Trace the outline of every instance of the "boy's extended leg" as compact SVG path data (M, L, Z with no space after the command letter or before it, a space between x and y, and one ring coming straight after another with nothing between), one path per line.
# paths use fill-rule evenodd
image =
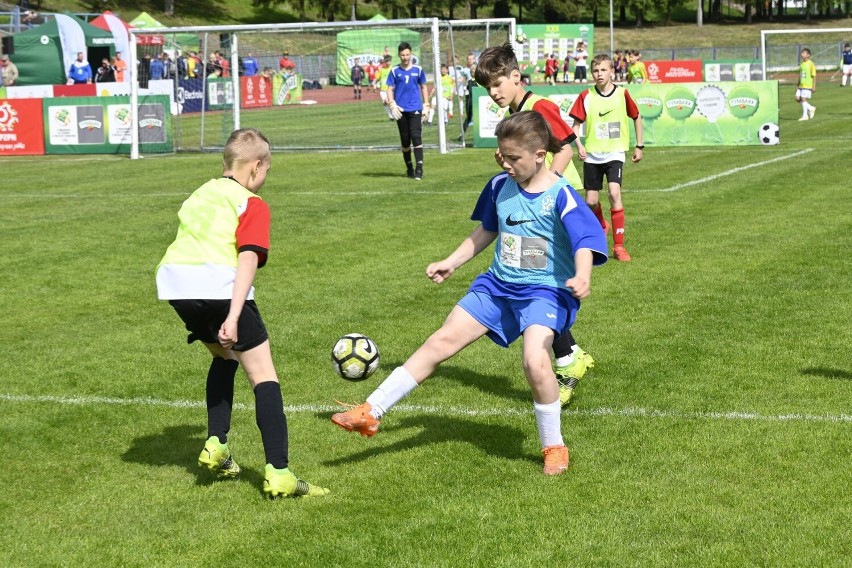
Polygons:
M395 369L366 400L366 402L347 411L332 415L332 422L344 429L357 432L366 437L371 437L378 432L381 417L396 404L430 376L439 365L485 334L489 330L457 304L452 310L442 327L430 336L426 341L402 366Z

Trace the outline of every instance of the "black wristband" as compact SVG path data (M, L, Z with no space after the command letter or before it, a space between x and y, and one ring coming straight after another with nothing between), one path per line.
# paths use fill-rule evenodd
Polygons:
M640 150L644 150L645 146L643 145L636 145L635 148Z

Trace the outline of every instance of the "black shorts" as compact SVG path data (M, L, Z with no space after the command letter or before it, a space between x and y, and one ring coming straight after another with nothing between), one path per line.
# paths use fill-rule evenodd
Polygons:
M616 183L621 185L622 179L623 162L617 161L612 161L603 164L599 164L584 162L583 170L584 178L584 189L587 191L600 191L603 187L603 178L605 174L608 183Z
M206 343L219 344L218 332L230 309L230 300L170 300L169 304L174 308L190 333L187 339L188 344L198 340ZM255 302L249 299L245 303L238 322L238 340L232 348L235 351L244 352L260 345L268 339L268 334Z

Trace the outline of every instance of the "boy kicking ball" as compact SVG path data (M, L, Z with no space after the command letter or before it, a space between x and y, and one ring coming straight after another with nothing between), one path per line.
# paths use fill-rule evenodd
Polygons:
M270 209L257 194L263 185L271 165L269 141L256 129L242 129L231 133L224 150L224 171L222 176L205 183L184 202L179 212L180 225L175 240L168 248L158 267L156 278L159 299L168 300L190 333L188 343L199 339L213 356L206 382L208 437L197 463L222 478L236 477L242 471L232 457L226 440L231 424L235 376L238 366L242 365L254 392L256 404L256 421L261 433L266 460L263 491L270 496L323 496L329 491L297 478L288 468L288 433L280 386L273 363L267 331L254 300L253 282L257 269L265 265L270 244Z
M546 120L539 112L519 112L498 123L496 133L504 172L490 179L482 191L471 218L481 223L446 259L428 265L425 275L438 285L496 240L493 259L489 270L475 279L466 295L455 306L440 329L434 333L359 406L332 416L333 424L368 437L377 434L382 416L426 380L441 364L484 335L504 348L523 335L523 369L532 392L534 410L543 457L545 475L559 475L567 470L570 455L562 437L559 388L549 355L555 335L573 324L582 299L589 295L592 266L606 262L606 238L584 201L564 180L545 167L545 154L559 150L563 143L553 136Z

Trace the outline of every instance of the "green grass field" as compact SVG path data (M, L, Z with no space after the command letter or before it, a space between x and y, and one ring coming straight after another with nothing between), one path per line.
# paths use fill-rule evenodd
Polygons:
M851 91L824 80L816 94L817 118L800 124L791 87L781 87L782 145L773 147L651 149L641 164L626 166L625 198L631 263L610 262L593 273L592 294L581 310L574 334L598 362L563 417L563 431L573 457L567 475L543 477L530 395L522 373L519 344L504 350L483 339L449 362L384 419L381 433L370 440L343 432L328 421L337 400L359 402L429 335L490 261L490 248L440 287L423 277L426 264L447 255L475 225L467 219L484 182L495 170L489 149L428 154L423 183L406 180L398 152L277 154L263 195L273 209L273 243L269 265L259 272L257 300L270 331L288 413L293 470L333 491L326 499L267 501L261 491L263 456L249 389L240 372L230 444L245 473L236 481L216 482L194 464L205 439L204 378L209 358L198 345L188 346L175 313L155 298L154 267L175 234L177 209L191 190L219 172L216 155L178 155L131 161L122 157L43 157L0 160L3 322L0 339L7 350L0 372L0 500L1 566L694 566L849 566L852 469L852 346L849 244L852 227L852 193L848 192ZM364 383L346 383L334 375L327 357L336 337L354 330L375 338L384 360L377 374Z

